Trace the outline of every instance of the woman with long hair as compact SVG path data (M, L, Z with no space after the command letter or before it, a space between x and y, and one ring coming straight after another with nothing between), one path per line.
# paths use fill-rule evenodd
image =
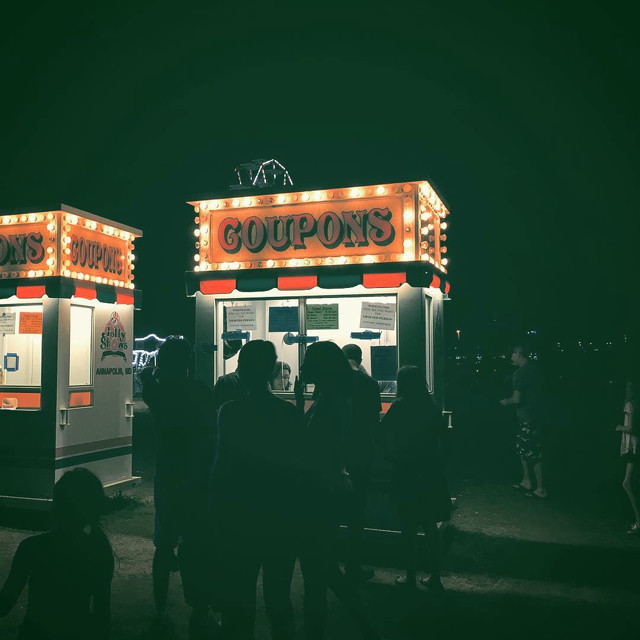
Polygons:
M303 485L300 562L304 580L304 606L305 632L308 640L320 640L324 638L327 618L327 589L331 588L345 606L349 608L360 629L363 638L373 639L378 637L369 624L363 605L356 591L339 568L336 551L336 546L341 507L350 497L350 481L344 465L344 440L350 417L350 394L351 369L345 356L336 344L328 341L313 343L308 348L300 371L304 382L314 385L314 402L304 415L304 464L307 477ZM296 378L295 384L296 400L300 411L305 410L301 381Z
M620 454L626 464L625 474L623 482L623 487L628 497L636 519L627 532L631 535L640 535L640 511L635 489L639 451L638 446L638 392L638 381L630 378L627 382L624 409L624 419L623 424L616 427L616 431L621 432L621 441Z
M431 557L431 575L429 579L421 578L420 582L434 592L444 592L440 572L440 545L437 523L450 519L451 504L441 451L442 439L446 433L446 425L440 411L431 397L424 375L417 366L404 366L398 371L397 398L383 419L381 426L383 432L391 437L390 457L392 461L392 495L402 523L405 553L406 577L398 577L396 583L416 588L416 551L418 526L422 526Z
M83 640L90 639L103 640L109 637L111 583L114 570L113 552L106 536L100 526L100 518L105 506L105 497L101 481L86 468L77 468L65 473L55 485L53 499L53 527L49 532L29 537L21 542L14 557L10 573L0 594L0 616L6 615L13 607L28 582L29 594L26 611L17 640Z

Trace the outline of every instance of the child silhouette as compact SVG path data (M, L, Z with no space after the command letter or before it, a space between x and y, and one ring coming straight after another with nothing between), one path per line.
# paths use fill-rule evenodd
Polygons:
M17 640L104 640L109 636L111 583L114 569L113 553L109 541L99 525L99 519L104 507L105 497L101 481L87 469L77 468L65 473L55 485L53 500L53 526L51 531L26 538L18 546L8 578L0 594L0 616L4 616L12 609L25 586L29 582L27 610Z

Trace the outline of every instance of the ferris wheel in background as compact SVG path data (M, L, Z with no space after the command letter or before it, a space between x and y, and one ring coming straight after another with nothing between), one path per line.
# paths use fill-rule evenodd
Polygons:
M266 160L262 159L257 159L250 162L238 165L235 170L238 180L238 184L231 185L231 189L259 189L271 187L288 186L294 184L288 171L280 162L275 159Z

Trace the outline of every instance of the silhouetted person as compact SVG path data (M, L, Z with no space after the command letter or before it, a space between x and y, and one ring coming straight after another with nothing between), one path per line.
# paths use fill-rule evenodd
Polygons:
M266 611L271 624L273 639L292 640L294 636L294 620L290 597L290 588L296 556L296 501L293 494L299 488L295 468L300 464L297 444L300 434L296 410L293 405L273 395L268 386L276 361L276 353L272 342L253 340L243 346L240 353L238 373L247 395L241 400L232 400L223 405L218 416L218 448L211 479L211 509L220 552L225 561L226 570L224 574L226 589L222 604L222 624L225 637L235 640L253 639L254 635L257 578L262 565L263 587Z
M349 474L353 487L352 500L346 515L349 532L349 545L345 569L348 577L356 581L367 580L373 577L374 571L361 568L362 540L371 472L373 436L379 426L379 417L382 409L378 382L361 370L362 350L357 344L348 344L341 348L352 370L351 377L351 419L345 436L345 467Z
M304 604L305 632L308 640L318 640L324 638L327 616L327 589L329 586L349 609L359 625L363 638L377 638L368 621L361 600L350 582L339 569L336 550L336 541L341 507L351 499L351 484L345 468L344 453L344 442L350 418L351 404L349 397L352 377L348 362L339 347L331 342L316 342L308 347L301 371L304 382L315 384L314 402L304 416L304 460L308 470L306 479L303 483L305 494L299 513L302 521L300 560L304 581ZM301 381L296 380L295 388L298 410L302 411L304 403Z
M191 638L203 633L208 623L208 607L212 599L210 570L207 491L209 474L215 453L215 435L211 418L214 411L211 391L205 384L190 377L189 372L192 350L188 341L178 336L169 336L160 348L157 357L157 370L143 370L143 397L153 416L157 440L156 469L154 484L155 521L154 532L153 584L156 615L153 628L159 630L171 623L165 618L170 572L180 568L185 600L193 609L189 627ZM176 560L175 549L180 543L179 556Z
M281 361L277 361L270 381L271 389L275 391L288 391L292 390L291 377L291 368L289 364Z
M444 464L441 453L442 439L446 434L447 427L441 411L435 404L429 392L424 375L417 366L404 366L399 369L397 383L398 397L382 420L381 430L391 437L390 457L392 461L392 493L403 528L403 543L406 553L406 578L397 578L396 583L416 588L416 559L417 529L422 524L431 559L431 575L428 580L420 579L422 584L437 592L444 590L440 577L441 554L437 523L448 520L451 512L451 501L444 470Z
M540 415L540 382L537 367L530 362L525 350L522 346L517 345L513 348L511 359L513 364L517 367L513 375L513 392L511 397L501 400L502 406L515 406L519 425L519 431L516 437L516 450L521 461L523 474L521 482L512 485L517 489L525 491L527 496L542 499L547 498L547 492L543 481L542 464L542 451ZM536 481L536 487L534 491L529 469L531 465Z
M626 465L623 487L628 497L635 516L635 521L626 532L631 535L640 535L640 511L636 491L638 457L640 453L638 445L638 401L638 394L639 382L631 379L627 381L625 399L623 424L617 426L615 430L622 433L621 439L620 454Z
M66 472L55 485L53 499L53 526L50 532L29 537L21 542L16 552L10 573L0 594L0 617L5 615L12 609L28 581L28 597L27 608L18 636L18 640L104 640L109 637L111 584L114 570L113 554L108 540L99 525L99 519L104 509L105 497L102 485L97 477L83 467Z

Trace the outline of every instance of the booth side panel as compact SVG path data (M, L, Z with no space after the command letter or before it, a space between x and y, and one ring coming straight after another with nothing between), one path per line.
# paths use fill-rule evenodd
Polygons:
M68 424L59 428L56 444L56 479L67 470L79 466L87 467L98 476L104 485L112 485L132 480L132 362L133 340L133 307L126 305L116 305L97 302L90 306L93 310L93 350L91 364L92 384L85 387L69 387L69 341L63 347L61 342L61 359L66 365L60 369L61 387L59 398L60 407L68 416ZM70 406L70 393L91 393L91 405L79 407ZM60 316L67 318L71 305L83 303L66 301L65 311Z
M425 303L422 289L403 284L400 288L398 294L399 363L399 367L407 365L414 365L425 371L427 351L425 325Z
M433 333L434 382L434 397L436 404L444 410L445 406L445 342L444 319L444 302L442 294L438 290L432 299L433 320L432 318Z
M216 355L213 347L215 343L215 296L205 295L198 292L196 295L196 315L195 338L195 377L212 388L215 383L215 359Z
M42 342L41 401L40 410L0 410L0 505L11 506L37 506L41 501L45 506L53 495L56 416L57 348L58 328L58 300L45 298L34 302L43 304Z

